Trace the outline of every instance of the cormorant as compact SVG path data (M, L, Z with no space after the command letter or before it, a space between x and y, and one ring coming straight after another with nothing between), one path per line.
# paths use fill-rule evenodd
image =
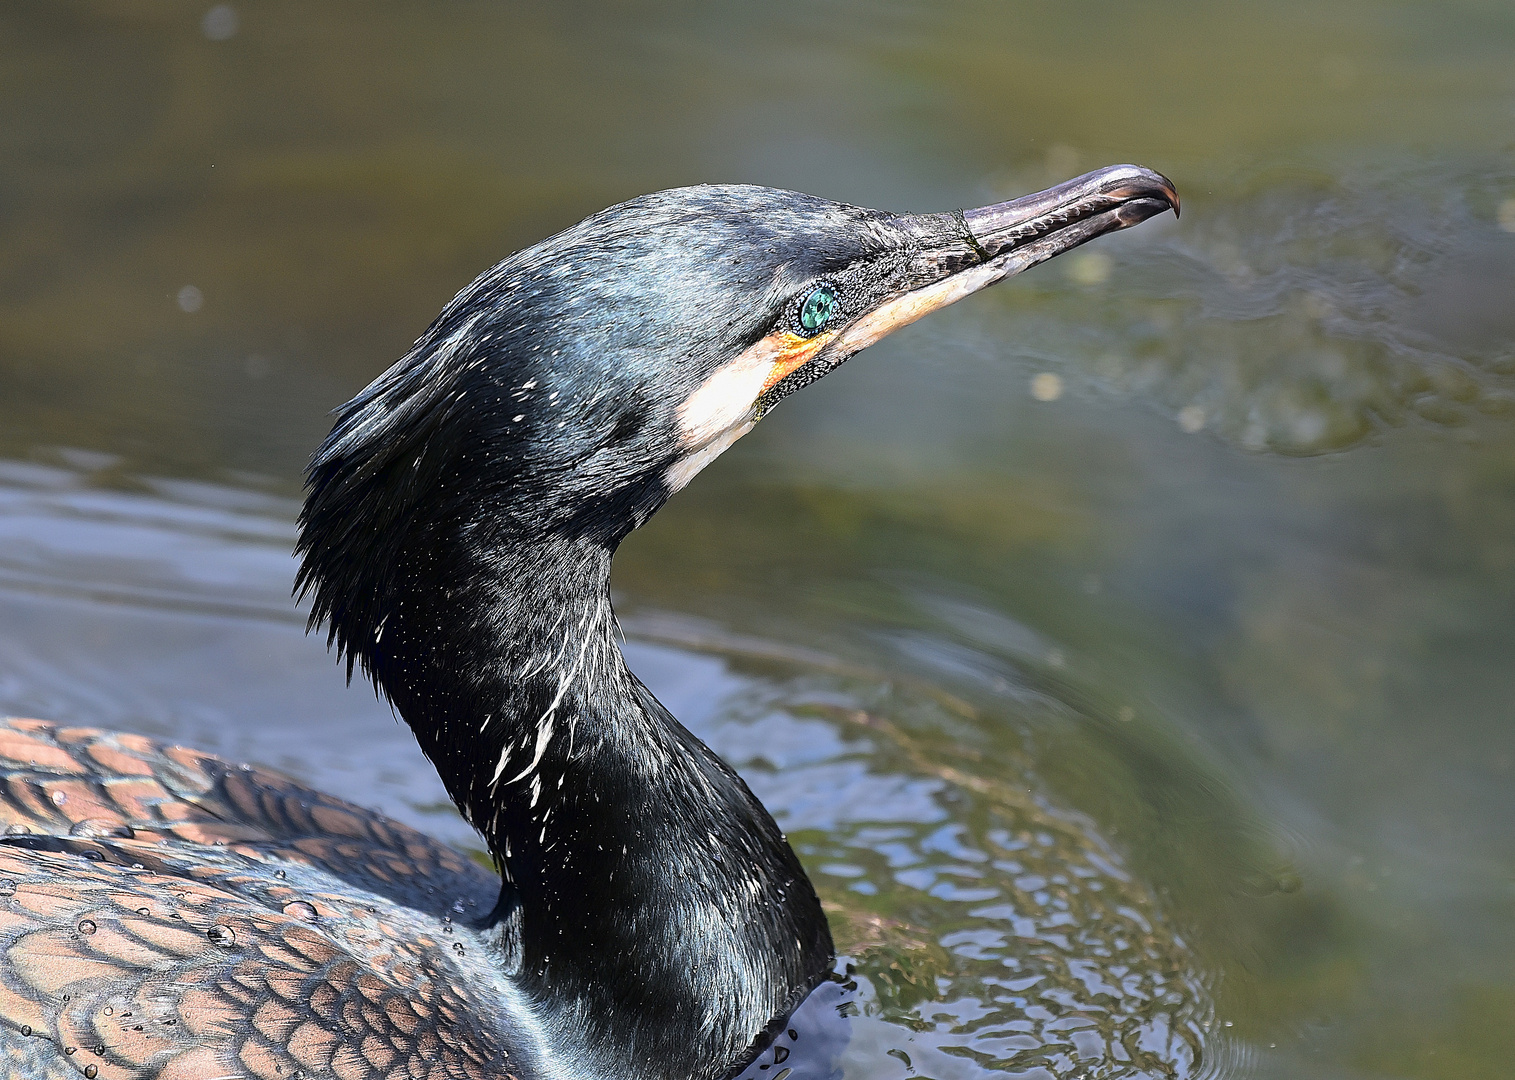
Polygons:
M483 836L500 878L402 825L267 772L133 736L12 719L0 734L0 1059L8 1076L218 1078L514 1077L518 1080L725 1080L778 1041L792 1050L791 1013L833 970L832 940L815 891L773 820L734 772L678 723L628 669L618 646L608 578L616 545L781 400L902 325L1086 241L1179 206L1172 184L1148 169L1116 165L1020 199L963 212L902 216L762 187L705 185L647 195L608 209L504 260L462 290L401 360L346 404L312 462L300 525L298 585L348 667L367 673L409 724L463 815Z

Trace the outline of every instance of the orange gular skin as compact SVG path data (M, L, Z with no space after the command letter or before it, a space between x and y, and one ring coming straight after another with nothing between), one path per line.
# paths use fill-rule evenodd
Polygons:
M833 337L834 333L819 334L805 339L786 330L771 335L766 339L773 351L771 365L763 383L761 392L765 393L780 381L815 357L828 341Z

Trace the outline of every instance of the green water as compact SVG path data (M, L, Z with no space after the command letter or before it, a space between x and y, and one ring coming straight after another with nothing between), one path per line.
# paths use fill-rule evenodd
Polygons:
M325 413L397 357L453 292L502 255L613 201L660 187L714 180L765 183L902 211L973 206L1120 160L1159 168L1179 185L1185 210L1061 259L898 334L778 409L624 546L615 578L635 665L681 717L742 769L802 850L864 989L848 1077L1504 1078L1515 1072L1515 108L1515 7L1507 3L1161 3L285 4L10 0L0 18L0 709L148 731L276 765L467 844L402 729L364 691L349 691L288 604L290 524L303 460L328 426Z

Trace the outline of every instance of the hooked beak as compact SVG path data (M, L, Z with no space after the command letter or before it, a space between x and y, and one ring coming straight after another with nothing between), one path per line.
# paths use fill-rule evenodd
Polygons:
M1129 227L1170 209L1179 214L1179 197L1171 182L1159 173L1134 165L1115 165L1086 174L1045 190L1009 201L962 212L962 222L988 261L994 262L1016 251L1028 253L1035 244L1035 261L1017 262L1007 270L1011 275L1104 233Z
M1097 170L1037 193L952 215L924 215L906 219L907 226L923 237L921 276L928 282L885 302L838 333L824 351L836 363L923 316L1104 234L1136 225L1169 209L1178 215L1179 199L1173 184L1157 172L1133 165L1117 165Z

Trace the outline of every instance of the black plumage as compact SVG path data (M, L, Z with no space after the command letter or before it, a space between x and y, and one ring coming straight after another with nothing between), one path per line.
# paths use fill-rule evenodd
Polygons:
M299 587L313 596L312 625L324 623L349 668L367 672L410 725L463 813L483 835L502 872L500 901L482 929L520 1013L500 1019L546 1077L714 1079L737 1072L833 965L831 936L815 893L776 825L740 779L663 708L624 664L608 590L614 548L697 470L778 401L900 324L1099 234L1177 206L1170 185L1155 174L1122 165L1034 197L960 214L900 216L765 188L706 186L652 194L604 211L501 262L460 292L404 358L345 406L312 464L301 526ZM824 289L825 326L804 326L802 306Z

